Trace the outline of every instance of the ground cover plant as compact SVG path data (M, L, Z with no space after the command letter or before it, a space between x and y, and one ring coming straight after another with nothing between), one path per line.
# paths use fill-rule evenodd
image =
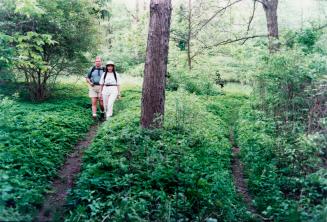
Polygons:
M1 85L0 98L0 176L1 191L0 208L0 221L32 221L38 209L43 201L43 196L49 187L51 181L69 153L78 140L88 129L92 122L89 116L88 98L85 96L87 92L80 87L74 86L60 85L54 93L61 97L59 101L56 97L44 103L33 103L26 101L19 95L21 91L17 91L17 84L12 85L9 84L5 85Z
M248 179L248 187L254 198L254 202L257 209L264 217L280 221L324 221L326 218L326 194L327 190L326 169L322 168L321 160L318 156L320 145L315 142L316 138L325 144L319 135L311 136L304 136L297 138L295 143L290 142L287 137L277 135L275 121L267 116L262 112L252 110L248 105L242 108L240 116L238 134L238 144L241 148L242 161L244 162L246 175Z
M66 221L97 221L101 220L118 221L164 221L179 220L202 221L210 218L222 221L238 221L248 217L244 206L235 191L230 173L231 146L229 140L229 130L225 121L207 111L204 98L194 98L194 96L182 91L169 93L165 128L153 131L141 130L139 126L139 105L140 91L128 90L123 93L123 99L116 108L117 114L107 123L100 130L93 144L85 153L83 169L76 186L73 190L69 203L73 209L68 215Z

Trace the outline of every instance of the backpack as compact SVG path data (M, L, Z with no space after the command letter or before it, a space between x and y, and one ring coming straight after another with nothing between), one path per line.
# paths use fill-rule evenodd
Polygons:
M94 65L89 73L89 78L93 72L96 68ZM105 67L101 67L102 69L104 73L105 71ZM101 69L98 69L98 75L100 75L100 71Z
M88 75L88 76L90 79L93 72L96 68L94 65ZM98 74L99 78L101 76L100 73L101 68L104 73L105 71L105 69L106 68L102 67L98 69Z

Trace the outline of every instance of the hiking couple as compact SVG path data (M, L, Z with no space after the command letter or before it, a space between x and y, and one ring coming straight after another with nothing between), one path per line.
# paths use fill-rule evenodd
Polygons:
M105 117L106 121L112 116L113 110L113 105L116 99L120 99L120 76L116 71L114 62L110 61L107 62L103 68L102 64L101 57L97 56L95 60L95 64L87 75L86 80L89 86L89 97L91 98L92 106L92 116L95 120L97 117L97 101L99 101L101 112L101 118Z

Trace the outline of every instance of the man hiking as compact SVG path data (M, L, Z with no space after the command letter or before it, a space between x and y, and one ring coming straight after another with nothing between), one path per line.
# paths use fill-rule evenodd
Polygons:
M104 67L102 67L101 57L97 56L95 60L95 64L87 75L86 80L89 86L89 97L91 98L92 104L92 116L95 120L97 117L97 101L99 101L99 103L101 111L101 118L105 117L104 116L104 109L102 97L100 91L100 84L99 84L101 77L104 72Z

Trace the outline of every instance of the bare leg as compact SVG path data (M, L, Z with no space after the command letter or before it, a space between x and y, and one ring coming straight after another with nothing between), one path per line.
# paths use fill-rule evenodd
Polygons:
M104 103L102 98L99 98L99 102L101 111L104 112Z
M93 97L91 98L92 100L92 110L93 116L96 115L97 109L97 97Z

